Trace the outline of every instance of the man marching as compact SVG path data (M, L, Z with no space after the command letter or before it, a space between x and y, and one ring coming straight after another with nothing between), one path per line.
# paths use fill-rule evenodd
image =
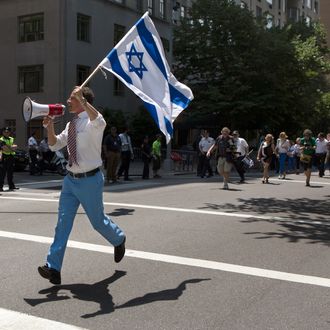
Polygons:
M78 207L82 205L94 229L98 231L104 238L114 246L114 262L120 262L124 256L126 236L122 230L104 213L103 198L103 192L104 178L100 168L102 164L101 153L102 138L106 123L102 116L92 105L94 97L93 92L87 87L75 87L67 101L69 110L74 116L61 134L55 135L53 120L49 117L44 117L43 124L47 127L49 147L53 152L67 146L69 156L68 173L63 182L59 203L58 222L56 227L54 240L49 250L46 264L38 268L39 274L54 284L60 284L62 279L60 273L67 243Z

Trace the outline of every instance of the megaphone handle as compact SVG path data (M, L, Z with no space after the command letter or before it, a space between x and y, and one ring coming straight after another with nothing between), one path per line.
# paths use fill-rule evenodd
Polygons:
M47 116L53 120L55 117L53 116ZM43 123L43 127L46 128L48 127L48 125L44 125Z

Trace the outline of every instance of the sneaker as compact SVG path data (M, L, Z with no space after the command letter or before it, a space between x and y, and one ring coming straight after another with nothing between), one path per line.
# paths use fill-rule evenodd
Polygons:
M282 179L282 175L280 175L279 174L278 179Z
M125 254L125 247L126 237L124 237L124 239L122 243L114 248L114 259L116 263L119 263L123 258Z
M224 190L228 190L229 188L228 183L224 183L223 188Z
M48 279L52 284L61 284L61 277L60 272L52 268L49 268L47 264L45 265L37 268L40 275L44 278Z

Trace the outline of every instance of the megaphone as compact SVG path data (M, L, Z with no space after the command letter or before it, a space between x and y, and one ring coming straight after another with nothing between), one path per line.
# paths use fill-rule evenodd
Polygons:
M63 116L65 111L65 106L61 104L40 104L33 101L28 97L26 97L23 102L22 107L22 112L25 122L29 122L30 120L38 117L42 117L49 116L53 118Z

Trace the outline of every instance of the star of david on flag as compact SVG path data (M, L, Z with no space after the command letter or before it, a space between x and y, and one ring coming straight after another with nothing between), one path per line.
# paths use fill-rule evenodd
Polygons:
M126 56L128 61L129 67L129 72L135 72L141 80L143 77L143 71L147 71L147 70L142 61L143 59L143 52L137 52L135 48L134 44L133 42L130 51L131 52L126 52ZM136 59L135 58L137 58L137 62Z
M99 66L111 72L117 77L138 96L144 101L144 104L161 131L165 136L168 144L173 133L173 122L177 117L189 104L193 97L192 91L185 85L179 82L170 71L165 55L161 40L155 27L147 12L142 17L128 32L103 60Z

